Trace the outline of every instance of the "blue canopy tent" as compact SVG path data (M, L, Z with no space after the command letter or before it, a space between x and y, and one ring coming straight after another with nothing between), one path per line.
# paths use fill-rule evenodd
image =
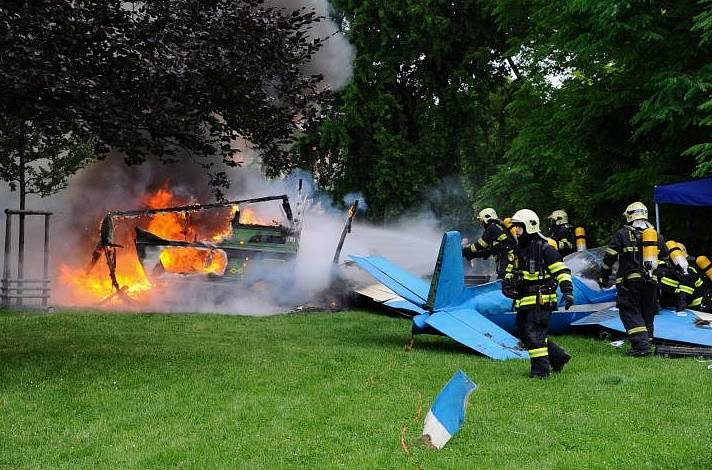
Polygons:
M654 196L657 230L662 231L659 212L659 204L674 204L688 206L695 206L699 207L712 206L712 178L707 178L664 185L656 185L654 191Z

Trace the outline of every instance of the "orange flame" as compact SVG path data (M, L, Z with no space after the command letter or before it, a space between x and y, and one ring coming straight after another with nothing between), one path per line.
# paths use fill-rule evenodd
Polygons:
M136 219L116 219L115 242L125 248L116 248L116 276L119 284L131 298L138 301L150 299L151 291L155 286L147 277L133 247L133 227L141 227L162 238L187 241L206 240L220 241L231 234L231 221L238 208L236 206L205 211L157 214ZM85 273L83 267L62 264L59 269L59 283L65 287L65 301L75 305L95 305L108 299L115 291L109 276L109 270L102 258L89 273ZM223 275L227 263L227 257L224 251L193 247L170 247L163 250L160 255L161 264L166 272L181 274L211 274ZM151 209L188 205L191 201L175 196L165 184L155 192L146 195L141 202ZM115 305L121 302L118 297L114 297L105 305ZM250 211L241 213L241 218Z
M186 274L205 273L223 275L227 264L227 255L223 250L195 247L170 247L163 249L160 255L160 262L166 272L180 274Z

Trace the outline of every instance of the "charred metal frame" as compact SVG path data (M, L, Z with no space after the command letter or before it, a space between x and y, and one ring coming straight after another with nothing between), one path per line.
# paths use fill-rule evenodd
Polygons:
M11 300L16 300L16 307L23 307L23 299L41 299L42 308L47 306L50 295L49 264L49 241L50 219L53 212L41 211L5 209L6 218L3 275L0 285L0 300L3 307L9 307ZM25 216L44 216L44 244L43 275L42 279L24 279L24 233L20 233L17 261L17 279L10 279L10 263L12 231L12 218L15 215L19 216L21 232L23 232Z
M100 229L101 237L98 248L104 246L114 246L113 241L113 217L128 218L133 218L154 215L164 213L179 213L197 211L209 209L229 207L275 200L282 200L282 207L289 222L293 223L293 215L289 201L288 196L284 193L283 195L269 196L264 197L230 201L223 203L199 204L153 209L142 209L122 211L116 211L108 212L102 220Z
M333 260L333 265L338 265L340 257L341 252L345 241L346 235L351 232L352 225L353 219L355 215L358 208L359 200L357 199L350 207L347 214L347 219L338 243Z
M151 209L141 209L121 211L113 211L106 213L100 224L100 239L84 272L89 273L103 253L110 273L110 278L115 292L99 303L102 304L116 296L129 303L134 302L126 293L126 288L119 285L116 275L116 248L123 248L123 246L114 243L113 239L114 225L114 219L129 219L165 213L187 213L218 208L223 208L277 200L282 200L282 208L290 225L290 230L294 229L295 220L287 194L278 195L206 204L197 204ZM297 201L297 215L300 216L300 201ZM301 194L302 183L300 179L298 188Z

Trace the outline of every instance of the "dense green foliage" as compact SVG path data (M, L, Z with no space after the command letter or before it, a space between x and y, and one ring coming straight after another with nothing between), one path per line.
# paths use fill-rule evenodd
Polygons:
M441 178L457 173L460 168L469 168L480 175L475 182L482 182L503 152L495 145L502 89L506 86L507 70L503 59L504 41L478 0L451 2L431 1L386 2L370 1L332 1L341 13L346 34L357 50L353 80L338 96L335 113L316 130L304 137L297 148L300 165L315 169L322 184L338 196L357 190L364 193L374 217L391 217L421 203L423 197Z
M653 185L712 173L712 3L708 0L653 1L603 0L461 0L448 3L418 0L389 4L369 0L335 2L347 33L357 50L353 82L339 94L333 115L301 140L296 152L303 165L314 168L324 185L335 193L362 190L378 218L418 204L421 197L444 177L458 173L475 206L495 205L505 213L528 206L544 215L555 208L566 207L574 220L585 221L599 239L621 220L618 215L632 199L650 202Z
M32 121L6 121L0 133L0 179L8 183L12 191L19 190L19 208L25 208L25 196L30 193L46 196L66 187L69 177L95 157L92 146L76 138L71 134L62 134L47 129L39 130Z
M206 166L218 191L229 183L220 164L235 164L236 137L252 143L261 155L267 175L274 176L301 167L313 171L321 187L340 199L348 193L363 192L373 220L386 220L426 205L458 228L470 221L464 208L494 205L505 215L526 205L543 215L556 208L566 208L575 223L586 223L594 242L602 242L619 221L620 210L633 200L650 201L654 185L712 173L712 0L458 0L447 2L432 0L333 0L334 17L356 50L352 81L328 102L319 77L301 73L324 39L309 37L310 26L319 20L313 11L272 9L259 0L232 0L149 2L43 0L36 2L9 1L0 7L0 138L3 148L3 179L11 180L24 151L64 160L42 176L75 170L89 154L65 151L93 147L101 155L108 147L123 152L131 164L153 154L164 160L196 158ZM64 183L49 178L44 193Z
M708 405L710 373L703 362L655 358L631 359L601 340L568 336L558 339L575 357L562 375L544 382L528 379L526 361L495 361L479 357L443 337L422 337L411 354L402 350L409 337L408 321L358 312L337 314L292 315L266 318L195 315L74 314L39 315L0 313L0 466L10 468L337 468L710 468L712 460L708 447L711 410ZM445 382L461 367L480 387L472 396L463 428L442 451L431 451L416 444L428 406ZM400 446L403 433L409 454Z
M694 0L667 2L587 1L513 1L496 3L494 11L498 24L506 31L512 31L511 53L518 56L523 77L509 107L516 132L507 151L506 162L479 194L479 201L493 201L509 209L528 205L548 210L560 206L568 207L576 219L605 224L631 200L651 201L653 185L709 173L705 144L710 140L712 112L712 49L705 38L710 26L704 22L705 11L709 13L712 2ZM518 11L530 19L524 24L512 16L511 11Z
M246 139L269 163L287 152L286 145L304 120L308 120L325 93L320 87L321 76L306 76L301 69L321 46L321 38L309 37L310 27L320 20L313 10L298 9L291 11L269 7L261 0L182 0L150 2L49 0L11 1L0 3L0 140L16 144L14 149L2 148L1 161L22 160L36 142L62 139L94 147L98 156L112 150L122 153L128 164L141 163L150 155L167 162L185 158L198 161L208 172L217 191L228 185L223 167L238 164L236 139ZM77 165L56 165L53 169L71 174ZM61 158L62 152L44 153L47 159Z

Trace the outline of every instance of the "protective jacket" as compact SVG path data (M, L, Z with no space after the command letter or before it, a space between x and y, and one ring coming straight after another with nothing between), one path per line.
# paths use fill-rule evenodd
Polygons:
M648 277L647 270L643 263L642 250L642 228L626 225L614 234L606 249L602 264L602 277L609 277L612 271L612 267L617 260L619 264L616 277L616 284L626 281L636 279L642 280ZM658 234L659 259L666 259L668 251L662 236Z
M645 265L643 259L643 245L642 236L643 228L626 225L614 234L607 248L603 259L601 271L601 277L604 281L610 277L613 265L617 260L619 264L616 276L617 294L617 305L620 317L631 343L631 355L645 355L650 354L650 344L654 331L654 316L659 310L657 280L649 274L651 268ZM668 253L662 236L658 236L659 259L667 259Z
M504 282L515 301L514 308L518 309L534 308L538 306L554 309L557 303L556 289L558 284L564 294L574 293L570 269L566 266L557 250L542 236L535 235L530 237L529 241L515 247L513 260L507 264Z
M560 255L564 257L575 251L575 234L573 225L566 223L567 224L556 225L552 232L552 237L557 243L557 248Z
M690 299L687 305L688 308L709 313L712 312L712 283L706 276L701 274L699 269L693 266L694 259L688 258L690 265L688 268L688 275L686 278L686 287L692 291L688 298Z
M573 287L571 273L558 252L547 239L537 233L523 238L513 251L514 256L507 265L502 289L504 294L513 299L516 312L516 325L519 338L529 352L532 377L547 377L551 370L560 371L570 358L567 352L546 337L550 315L557 305L557 283L564 294L573 294Z
M666 308L674 308L678 309L685 308L687 299L686 295L687 289L686 285L681 286L681 281L684 275L675 265L668 260L659 260L657 269L655 270L655 274L659 288L659 302L661 307Z
M497 264L497 273L500 278L503 274L506 266L508 255L516 245L516 241L500 220L494 219L488 222L480 239L473 243L463 248L462 253L465 258L469 260L476 258L482 258L486 259L493 255Z

